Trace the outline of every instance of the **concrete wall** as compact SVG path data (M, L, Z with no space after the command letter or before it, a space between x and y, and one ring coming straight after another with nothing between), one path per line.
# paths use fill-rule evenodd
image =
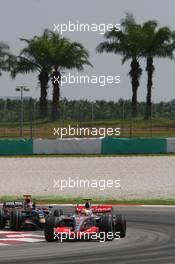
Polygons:
M166 152L169 153L175 153L175 138L167 138L166 141Z
M33 140L33 153L36 154L100 154L101 152L101 139L97 138L98 139L61 139L51 140L53 139L47 140L39 139Z
M65 139L36 139L32 140L18 139L0 139L0 155L12 155L45 154L142 154L171 153L175 153L175 138L126 138L109 138L98 138L94 139L90 138L85 138L77 139L79 138Z

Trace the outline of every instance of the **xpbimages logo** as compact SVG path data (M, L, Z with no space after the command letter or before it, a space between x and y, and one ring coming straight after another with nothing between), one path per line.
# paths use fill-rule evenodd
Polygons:
M78 176L74 178L70 177L69 177L66 179L53 179L53 188L57 188L62 191L69 188L71 189L76 188L84 189L91 188L97 189L101 191L108 189L116 188L116 189L121 187L120 180L121 179L112 180L114 179L87 179L79 178Z
M61 243L67 240L80 240L78 239L85 240L99 240L100 242L104 242L110 240L116 239L120 239L120 232L114 232L116 233L110 232L94 232L90 233L86 232L81 232L81 231L76 233L72 232L68 231L70 232L62 232L60 233L54 232L54 240L60 241Z
M108 24L102 23L96 24L98 23L81 23L77 20L76 22L71 22L70 19L67 23L53 24L53 31L56 32L60 33L61 35L66 32L95 32L99 34L103 34L108 31L112 31L114 29L115 31L119 31L120 29L120 24L114 24L110 23Z
M70 125L67 126L69 127L53 128L53 135L61 138L68 137L98 137L115 136L120 136L121 133L120 128L116 127L79 127L79 125L73 127Z
M112 76L114 75L107 75L103 74L96 76L98 75L80 75L77 73L74 75L69 72L68 75L63 75L60 77L59 75L58 77L54 76L53 79L54 83L60 83L61 85L62 86L66 84L67 85L75 85L73 84L79 85L83 84L84 85L88 84L97 85L103 87L107 85L118 84L120 84L120 75Z

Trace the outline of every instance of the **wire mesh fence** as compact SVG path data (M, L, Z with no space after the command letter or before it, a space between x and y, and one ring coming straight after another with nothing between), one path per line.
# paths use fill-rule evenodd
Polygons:
M102 136L99 131L99 130L111 128L113 129L120 128L120 137L175 137L175 108L174 104L165 105L165 103L153 104L152 107L152 117L148 120L144 119L145 104L143 103L138 104L138 118L131 118L131 102L126 100L120 100L117 102L110 102L102 101L90 102L85 100L75 101L67 101L66 99L62 99L59 104L57 115L57 117L53 117L53 109L52 102L49 101L47 106L43 110L38 101L32 99L24 100L22 108L20 100L11 100L7 99L7 100L0 101L0 137L3 138L9 137L10 138L14 137L37 138L52 138L59 137L59 135L54 133L54 128L68 128L68 126L82 128L88 128L90 132L88 134L88 130L82 135L76 135L76 137L97 137ZM97 128L99 132L92 134L91 132L95 128ZM64 137L74 137L75 135L66 134ZM46 115L43 117L42 113Z

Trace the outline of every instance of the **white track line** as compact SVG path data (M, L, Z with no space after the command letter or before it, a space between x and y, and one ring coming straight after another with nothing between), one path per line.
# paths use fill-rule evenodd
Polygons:
M169 208L174 207L175 207L175 205L148 205L150 204L146 205L141 205L137 204L139 205L136 204L132 205L131 203L131 205L127 203L126 206L123 202L123 204L119 205L121 204L112 204L112 206L117 206L126 207L124 206L128 207L132 206L133 207L168 207L166 208L171 207ZM41 204L43 205L38 205L38 207L43 206L53 206L66 207L71 206L75 206L78 204ZM0 203L0 207L1 206L4 204Z

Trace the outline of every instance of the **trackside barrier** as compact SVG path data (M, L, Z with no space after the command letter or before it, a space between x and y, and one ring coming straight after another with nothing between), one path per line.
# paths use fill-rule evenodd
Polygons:
M18 139L0 139L0 155L20 155L33 154L33 144L32 140Z
M100 154L101 152L101 140L100 138L90 139L79 139L73 138L75 139L51 139L47 140L41 139L34 139L33 142L33 154Z
M102 154L151 154L162 153L166 153L166 139L162 138L114 138L108 137L110 138L106 138L102 139Z
M32 140L22 139L0 139L0 155L9 155L42 154L145 154L168 153L175 153L175 138L126 138L100 138L94 139L90 138L76 139L36 139Z
M169 153L175 153L175 138L167 138L166 141L166 152Z

